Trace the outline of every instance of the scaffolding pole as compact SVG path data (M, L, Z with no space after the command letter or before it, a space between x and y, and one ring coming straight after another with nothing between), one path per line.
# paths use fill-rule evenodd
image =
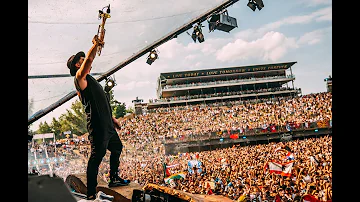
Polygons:
M149 45L131 56L124 61L114 67L97 78L96 78L98 82L100 82L132 62L149 52L153 49L174 38L192 28L193 28L193 24L200 23L205 21L209 18L215 13L219 13L228 7L239 1L240 0L229 0L221 3L217 6L215 8L211 9L175 30L171 32L165 36ZM75 90L69 93L65 96L45 109L42 109L32 115L28 120L28 126L34 122L47 114L63 104L71 99L77 95Z

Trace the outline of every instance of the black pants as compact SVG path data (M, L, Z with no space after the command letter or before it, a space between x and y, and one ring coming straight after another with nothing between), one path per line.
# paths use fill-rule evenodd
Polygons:
M89 135L89 139L91 144L91 154L88 162L87 171L87 196L90 196L96 194L97 180L98 173L100 164L102 160L106 153L107 148L111 152L110 157L110 174L118 173L118 168L120 163L119 159L122 151L123 146L121 141L117 133L112 134L108 140L98 140L91 135Z

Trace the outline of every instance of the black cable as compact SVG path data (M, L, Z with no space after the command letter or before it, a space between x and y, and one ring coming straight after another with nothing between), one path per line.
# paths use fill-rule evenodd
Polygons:
M171 15L167 16L163 16L151 18L135 20L121 21L112 21L106 23L108 24L119 24L133 22L139 22L153 20L162 19L167 18L174 17L191 13L200 11L205 9L207 8L202 8L204 9L199 9L194 11L190 11L188 12ZM93 22L95 23L90 22L86 22L80 23L82 22L54 22L38 21L34 21L28 20L28 23L37 24L98 24L98 22Z

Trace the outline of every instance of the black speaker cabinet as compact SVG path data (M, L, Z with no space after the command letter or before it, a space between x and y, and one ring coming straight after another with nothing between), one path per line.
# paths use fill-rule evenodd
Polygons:
M216 29L219 30L226 32L229 32L236 27L238 27L236 18L230 16L226 14L216 14L212 16L209 22L209 30L212 31Z
M75 198L70 190L71 189L67 186L62 178L54 176L55 177L51 177L48 175L28 175L28 202L77 202L76 198Z

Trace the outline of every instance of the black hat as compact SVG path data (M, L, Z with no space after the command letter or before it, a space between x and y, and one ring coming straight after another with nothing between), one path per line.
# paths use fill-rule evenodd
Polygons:
M73 55L69 58L67 62L67 66L70 70L70 72L71 76L75 76L77 69L75 66L75 64L79 61L80 57L85 57L85 53L81 51L79 52L75 55Z

